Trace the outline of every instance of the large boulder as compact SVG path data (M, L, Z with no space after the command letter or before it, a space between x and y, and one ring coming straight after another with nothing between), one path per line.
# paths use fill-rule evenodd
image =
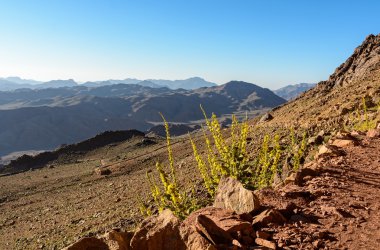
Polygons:
M69 246L61 250L109 250L109 248L107 244L102 240L94 237L87 237L83 238Z
M274 209L267 209L255 217L252 223L255 227L264 227L269 225L270 224L282 224L286 222L287 220L278 210Z
M176 249L181 250L181 249L185 250L186 247L182 239L181 239L179 227L181 222L170 210L165 210L158 215L151 216L145 219L141 224L139 228L135 233L130 243L131 249L142 250L152 250L167 249L171 250Z
M238 240L244 243L249 240L253 242L255 233L251 224L251 222L244 219L245 218L251 219L251 217L238 215L233 211L214 207L205 207L194 212L187 217L183 222L181 226L181 235L188 249L198 249L202 250L211 249L215 249L215 246L219 247L222 243L230 245L231 239ZM210 243L211 239L214 241L215 245ZM205 236L207 231L210 236ZM223 242L224 237L227 242Z
M231 177L223 177L220 181L219 185L216 192L214 203L214 207L232 210L239 214L249 213L253 213L257 212L260 208L260 204L259 200L253 191L247 190L240 182L235 179Z
M204 215L200 214L196 219L196 225L195 223L196 230L210 241L213 245L224 244L231 244L233 239L232 238L229 233L224 230L217 225L216 224L213 220L208 217Z
M182 223L180 227L180 234L183 241L186 246L186 250L216 250L216 247L214 246L195 229L195 226Z
M196 224L196 219L201 215L207 216L209 218L214 221L216 225L232 235L238 232L243 232L247 234L251 233L253 230L250 222L243 219L239 216L233 211L219 208L211 207L206 207L196 211L191 214L184 220L183 224L192 225Z

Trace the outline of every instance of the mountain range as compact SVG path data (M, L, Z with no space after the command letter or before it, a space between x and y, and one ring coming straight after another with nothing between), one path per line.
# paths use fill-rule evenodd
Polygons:
M145 131L162 122L159 112L163 114L169 122L195 124L204 117L198 106L202 104L206 111L213 112L220 117L235 113L244 115L246 111L251 116L259 114L272 108L285 103L284 99L276 95L272 91L246 82L233 81L223 85L210 87L205 87L192 90L178 89L174 90L166 87L153 88L134 84L120 84L104 85L100 83L98 87L91 87L84 85L78 85L71 81L72 85L64 88L22 89L0 93L0 151L0 157L17 151L54 149L60 145L74 143L91 137L108 130L115 130L136 129ZM62 86L62 82L53 82Z
M205 80L199 77L194 77L182 80L167 80L155 79L141 80L132 78L128 78L123 80L114 80L87 82L79 84L72 79L64 80L53 80L46 82L42 82L40 81L23 79L19 77L8 77L6 78L0 78L0 91L9 91L26 88L33 89L59 88L64 87L86 86L87 87L97 87L118 84L136 84L150 87L155 88L166 87L172 89L194 89L204 87L209 87L216 86L216 84Z
M287 100L291 100L291 99L295 98L304 92L312 88L317 84L313 83L300 83L298 84L288 85L286 86L273 91L275 94Z

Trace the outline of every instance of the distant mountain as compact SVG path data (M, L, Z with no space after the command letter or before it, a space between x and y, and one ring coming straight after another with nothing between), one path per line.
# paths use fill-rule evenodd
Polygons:
M275 94L287 100L290 100L295 98L304 92L312 88L317 84L313 83L300 83L298 84L292 85L288 85L279 89L273 91Z
M217 85L215 83L209 82L199 77L194 77L189 79L181 80L162 80L148 79L148 81L152 82L158 85L167 87L173 89L180 89L180 88L189 90L191 89L195 89L203 87L212 87Z
M93 82L87 82L82 85L92 87L111 85L114 84L136 84L150 87L155 88L166 87L172 89L184 89L188 90L195 89L203 87L208 87L217 86L215 83L209 82L199 77L193 77L188 79L180 80L165 80L153 79L141 80L132 78L128 78L123 80L112 80Z
M43 82L29 79L23 79L19 77L5 77L7 78L2 78L4 79L11 82L19 84L29 85L33 85L40 84Z
M69 87L73 87L78 85L75 81L71 79L67 80L54 80L46 82L40 82L32 80L28 80L22 79L18 77L10 77L6 78L0 78L0 91L10 91L20 89L39 89L56 88Z
M25 84L18 84L10 81L3 78L0 78L0 91L9 91L14 90L20 88L26 88L30 86L31 85Z
M40 81L22 79L18 77L9 77L5 78L0 78L0 91L9 91L23 88L36 89L51 88L74 87L78 85L89 87L96 87L112 85L117 84L136 84L150 87L155 88L166 87L172 89L185 89L189 90L204 87L209 87L216 86L216 84L205 80L199 77L195 77L183 80L158 80L154 79L146 80L141 80L132 78L128 78L123 80L118 80L112 79L105 81L100 81L86 82L82 84L79 84L72 79L64 80L54 80L46 82L38 82Z
M34 88L42 89L43 88L56 88L69 87L73 87L79 85L72 79L68 79L70 80L54 80L46 82L36 85L34 85Z
M53 149L62 144L74 143L91 137L106 130L117 130L136 129L144 131L162 122L158 112L162 112L169 122L195 124L193 122L204 118L198 107L201 103L208 113L213 112L219 116L228 115L234 113L246 113L253 114L282 104L286 101L269 90L250 83L233 81L223 85L192 90L146 87L134 84L118 84L95 87L77 86L73 87L42 89L22 89L10 92L0 92L0 156L17 151L34 150L46 150ZM59 82L59 84L72 84L72 82Z

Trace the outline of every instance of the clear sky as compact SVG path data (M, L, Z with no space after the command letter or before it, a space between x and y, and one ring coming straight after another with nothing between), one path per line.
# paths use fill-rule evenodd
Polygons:
M369 33L379 34L380 30L380 1L376 0L345 1L333 0L288 1L252 0L241 1L237 0L133 0L0 0L0 77L17 76L39 80L64 79L73 78L78 81L135 78L144 79L148 78L181 79L198 76L217 83L224 83L230 80L243 80L270 88L302 82L315 82L326 79L352 52Z

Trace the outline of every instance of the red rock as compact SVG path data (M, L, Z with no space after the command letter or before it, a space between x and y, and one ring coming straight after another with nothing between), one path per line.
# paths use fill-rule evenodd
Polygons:
M261 246L263 246L270 249L275 249L273 250L277 249L276 244L273 242L259 238L256 238L255 241L255 243Z
M254 221L251 223L255 226L262 227L272 223L275 224L282 224L286 222L287 221L285 217L278 211L274 209L269 209L264 211L254 218Z
M180 227L180 232L181 238L186 246L186 250L216 250L216 248L207 240L197 232L193 226L182 223Z
M61 250L109 250L109 248L107 244L102 240L94 237L86 237L81 239L75 243Z
M180 225L180 220L169 210L165 210L158 215L151 216L145 219L141 224L135 233L131 241L130 245L132 249L145 250L168 249L186 249L185 244L181 238L179 229Z
M219 208L211 207L205 207L194 212L187 217L183 223L189 225L194 225L197 216L201 215L205 215L209 218L214 221L216 225L231 234L235 233L239 231L244 232L248 231L247 234L253 231L251 223L247 221L240 219L240 216L239 216L231 210L227 210Z
M228 233L224 230L216 225L215 222L206 216L202 214L201 214L197 216L196 221L196 225L195 223L196 230L209 240L213 245L223 244L227 244L232 243L232 238L229 233Z

